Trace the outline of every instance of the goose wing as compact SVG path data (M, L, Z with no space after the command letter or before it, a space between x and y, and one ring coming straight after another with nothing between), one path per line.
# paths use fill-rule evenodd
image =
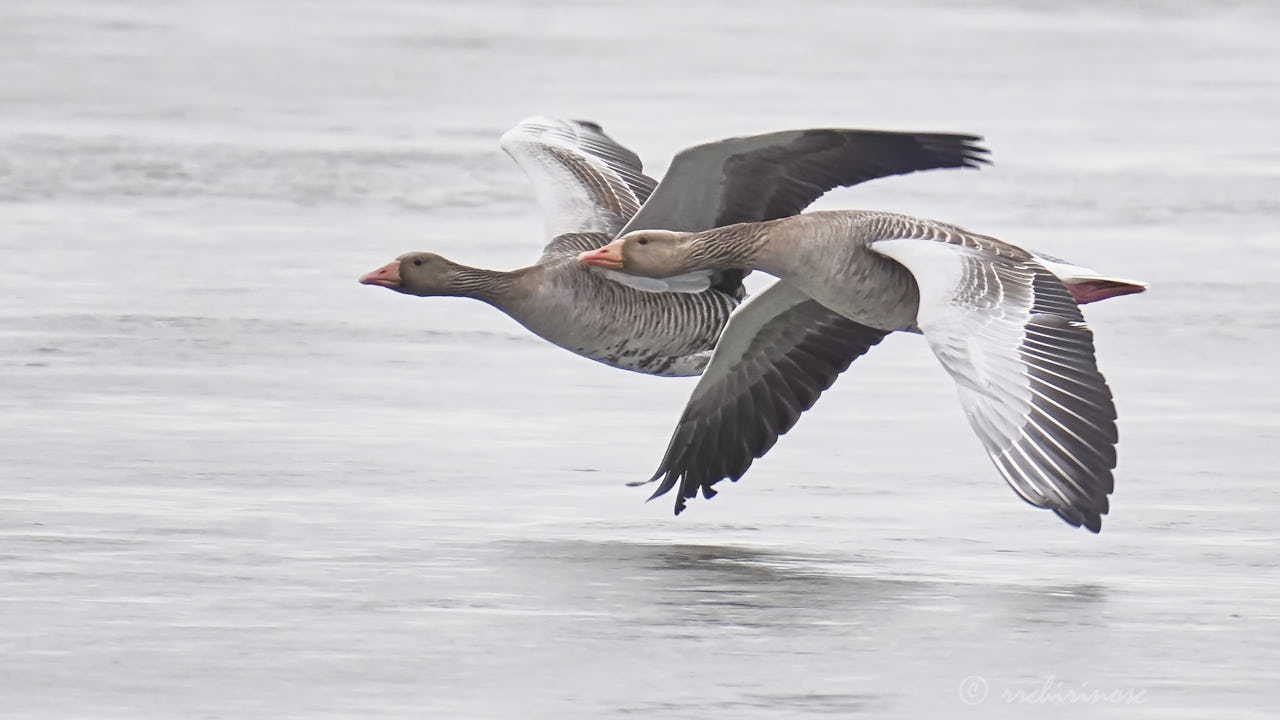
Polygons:
M803 129L732 138L688 148L676 155L657 189L619 234L645 229L697 232L735 223L764 221L796 215L825 193L837 187L851 186L873 179L931 169L977 167L990 162L980 136L966 134L898 132L849 129ZM742 296L742 270L729 270L716 273L713 287L731 295Z
M622 231L653 229L696 232L735 223L765 221L797 214L826 192L837 187L856 185L867 180L928 169L974 167L989 162L979 136L963 134L898 132L837 129L805 129L734 138L688 148L674 158L662 182Z
M1051 509L1069 524L1099 532L1114 486L1112 471L1116 465L1117 417L1110 390L1097 367L1092 334L1069 290L1031 254L1005 243L943 224L891 216L877 219L870 248L904 265L916 280L921 294L917 324L937 357L955 380L965 414L999 471L1015 492L1031 505Z
M638 210L655 188L657 182L642 173L643 166L637 155L605 134L599 124L588 121L530 117L502 135L500 146L529 176L544 217L546 238L553 241L564 233L604 233L601 244L608 241ZM557 250L549 245L547 252Z
M782 280L742 304L731 316L680 418L658 470L648 482L662 481L650 499L663 495L679 484L674 513L679 514L700 488L707 499L717 494L711 486L725 478L735 481L745 473L755 458L763 456L853 361L879 342L888 332L864 326L831 311Z

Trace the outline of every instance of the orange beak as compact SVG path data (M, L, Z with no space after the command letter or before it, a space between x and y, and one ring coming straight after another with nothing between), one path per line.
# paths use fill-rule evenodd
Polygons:
M400 274L400 261L393 261L382 267L364 274L359 279L360 284L375 285L395 289L399 288L401 283Z
M600 248L581 253L578 257L579 262L583 264L618 271L622 271L624 264L622 253L623 241L618 239Z

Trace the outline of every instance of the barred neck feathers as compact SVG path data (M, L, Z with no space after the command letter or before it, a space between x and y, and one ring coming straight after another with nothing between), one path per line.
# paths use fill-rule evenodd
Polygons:
M473 298L500 307L510 301L522 285L521 280L533 267L512 271L501 271L458 265L452 277L451 288L454 295Z
M698 267L729 267L760 270L778 277L790 274L798 268L802 269L815 259L811 256L826 237L832 234L831 223L818 221L813 214L794 216L765 222L736 224L715 229L700 234L698 243L690 254L691 259L696 259Z
M757 256L767 244L770 227L773 223L740 223L710 230L698 234L688 253L688 265L695 270L708 269L753 269Z

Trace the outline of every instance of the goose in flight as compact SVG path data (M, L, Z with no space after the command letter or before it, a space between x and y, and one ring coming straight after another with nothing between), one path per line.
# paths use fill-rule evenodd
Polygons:
M642 276L646 288L674 275L686 289L707 283L709 270L761 270L780 279L734 312L683 412L652 482L662 480L653 498L678 486L676 513L701 489L705 498L713 497L715 482L740 478L855 360L893 331L919 331L954 380L967 418L1002 477L1029 504L1051 510L1068 523L1098 532L1114 485L1116 414L1110 391L1096 364L1093 338L1078 305L1145 289L1143 284L1114 278L947 224L877 211L813 212L768 222L738 224L697 233L648 230L627 233L604 247L582 253L579 262L611 271L613 277Z
M360 282L412 295L472 297L494 306L543 339L579 355L622 369L667 376L698 375L703 369L726 321L744 296L741 270L712 273L710 285L696 280L698 292L653 294L612 282L575 262L579 253L604 246L622 231L660 228L695 232L733 223L770 220L796 214L829 190L877 178L936 168L975 168L986 162L986 151L974 135L831 129L795 130L729 139L689 148L677 154L661 184L644 174L640 159L592 122L533 117L502 135L501 146L530 177L544 218L547 243L537 263L511 272L469 267L428 252L408 253L360 278Z

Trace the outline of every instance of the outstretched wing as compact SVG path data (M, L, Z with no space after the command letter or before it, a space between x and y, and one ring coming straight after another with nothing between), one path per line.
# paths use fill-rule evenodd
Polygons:
M587 121L530 117L502 135L501 148L516 161L531 179L543 215L547 240L552 240L565 233L604 233L612 237L638 210L655 188L657 182L642 173L642 163L636 154L607 136L598 124Z
M981 138L975 135L832 129L807 129L733 138L689 148L678 154L652 196L622 230L660 229L695 232L730 224L771 220L797 214L829 190L887 176L940 168L976 167L988 162Z
M1093 337L1068 289L1032 255L996 240L943 225L885 216L870 248L903 264L916 279L921 294L917 324L940 361L955 380L966 416L1003 477L1021 498L1034 506L1051 509L1069 524L1099 532L1114 486L1112 471L1116 465L1117 417L1110 390L1096 365Z
M730 318L711 357L682 414L656 474L647 482L662 481L651 498L663 495L679 484L675 510L678 515L700 488L707 499L717 494L711 487L722 479L738 480L756 458L763 456L852 362L879 342L888 332L863 326L831 311L782 280L740 305Z
M844 129L803 129L727 139L686 149L677 155L652 196L620 232L648 229L698 232L730 224L771 220L798 214L823 194L835 188L855 185L872 179L930 169L976 167L989 162L979 136L965 134L900 132ZM741 294L742 270L719 271L714 287L730 294Z

